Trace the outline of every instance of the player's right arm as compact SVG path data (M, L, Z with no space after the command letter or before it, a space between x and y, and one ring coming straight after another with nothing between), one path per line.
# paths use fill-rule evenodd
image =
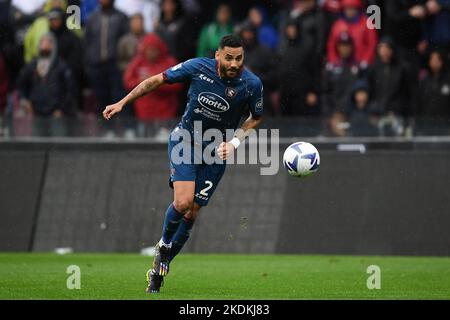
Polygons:
M123 99L116 103L108 106L104 109L103 113L103 117L108 120L115 114L120 112L123 108L123 107L129 103L131 103L140 97L145 95L150 92L158 88L165 83L165 79L162 73L155 75L150 77L144 80L137 86L127 95Z
M121 111L125 105L132 102L138 98L158 88L165 83L170 84L181 82L191 79L195 74L196 70L201 66L201 58L194 58L178 64L157 75L151 77L143 81L137 86L126 96L120 101L112 105L107 106L103 112L104 118L108 120L115 114Z

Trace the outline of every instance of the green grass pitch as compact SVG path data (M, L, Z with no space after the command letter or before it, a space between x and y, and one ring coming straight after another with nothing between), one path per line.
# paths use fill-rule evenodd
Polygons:
M201 299L231 300L236 299L267 299L271 300L284 299L450 299L450 257L406 257L295 255L230 255L182 254L172 263L170 272L160 293L149 295L144 292L146 286L145 273L153 258L138 255L126 254L69 254L65 255L47 254L0 253L0 299ZM66 273L68 265L76 265L80 267L81 275L81 288L69 290L66 283L70 274ZM381 288L369 290L366 283L369 275L366 268L371 265L378 265L381 271Z

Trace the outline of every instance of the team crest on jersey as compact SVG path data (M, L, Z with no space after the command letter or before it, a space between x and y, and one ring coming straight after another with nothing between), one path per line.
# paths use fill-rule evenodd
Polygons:
M235 89L228 87L227 87L225 91L226 97L229 98L234 98L236 96L237 92Z

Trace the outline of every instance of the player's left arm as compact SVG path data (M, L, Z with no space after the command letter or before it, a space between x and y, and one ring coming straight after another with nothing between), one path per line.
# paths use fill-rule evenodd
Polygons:
M250 114L250 115L243 123L241 127L237 130L236 131L232 140L230 142L234 147L236 150L239 145L239 144L243 142L249 133L251 129L256 129L262 121L262 117L260 115L256 115ZM234 141L237 141L235 146ZM232 141L234 140L233 139L238 139L236 140ZM238 143L237 140L238 140L240 141Z
M243 123L241 127L237 130L235 132L233 139L228 142L222 142L219 146L217 151L219 156L222 160L226 160L239 146L245 139L252 129L256 129L262 121L262 118L263 117L251 114Z
M220 144L217 151L219 156L222 160L226 160L239 146L245 139L253 129L255 129L259 126L262 121L263 105L263 88L260 80L258 79L251 94L249 99L250 115L243 123L239 129L235 131L233 139L228 142L224 142Z

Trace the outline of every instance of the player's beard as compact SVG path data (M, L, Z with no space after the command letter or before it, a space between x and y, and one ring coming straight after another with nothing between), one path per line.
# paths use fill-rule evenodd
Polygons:
M233 78L239 74L240 68L227 68L221 65L220 67L220 71L223 76L229 78ZM235 73L231 76L227 75L229 74L227 73L231 71L235 71Z

